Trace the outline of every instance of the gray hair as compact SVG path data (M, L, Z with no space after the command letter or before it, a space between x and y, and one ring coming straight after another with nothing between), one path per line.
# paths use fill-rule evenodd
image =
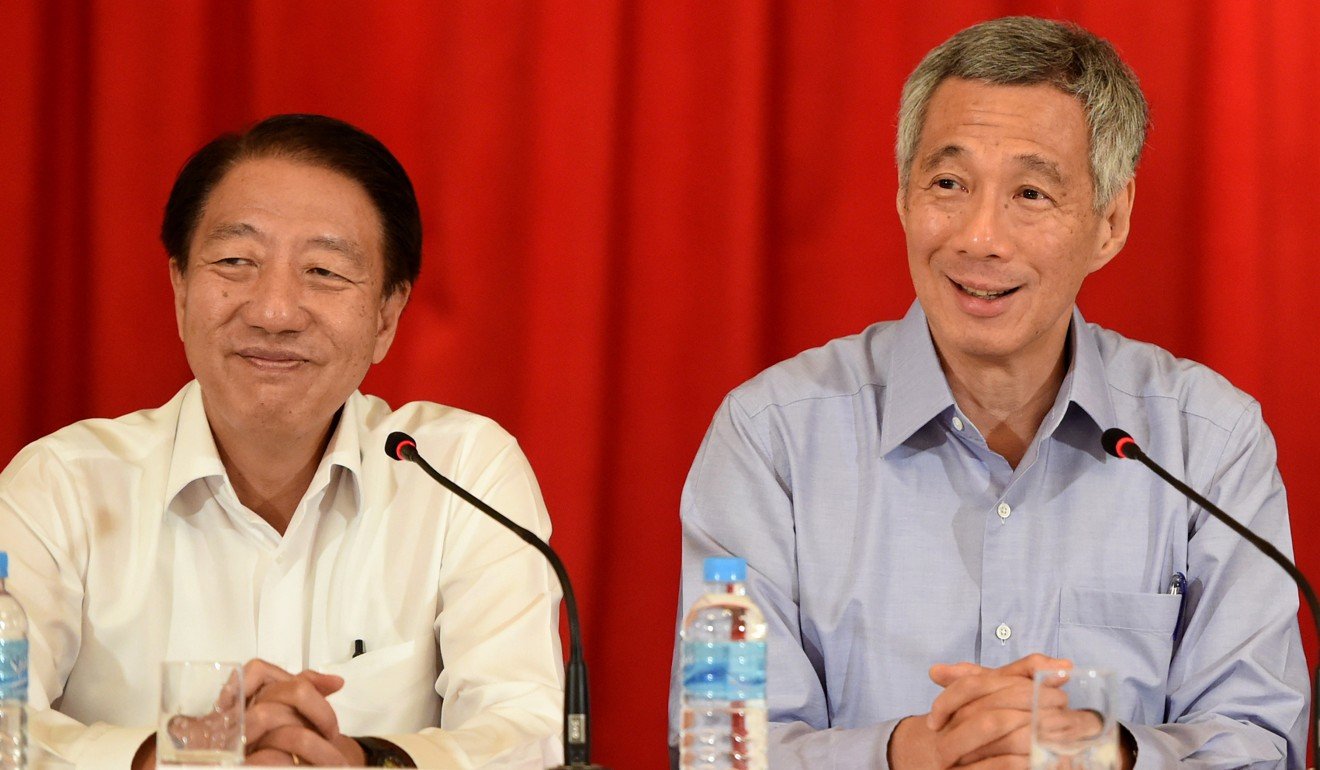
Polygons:
M900 188L905 191L931 96L946 78L978 80L1000 85L1049 84L1081 101L1090 130L1089 155L1095 210L1100 210L1132 179L1146 139L1149 121L1147 104L1134 74L1108 42L1075 25L1032 17L1007 17L981 23L960 32L927 54L905 83L901 99L896 146Z

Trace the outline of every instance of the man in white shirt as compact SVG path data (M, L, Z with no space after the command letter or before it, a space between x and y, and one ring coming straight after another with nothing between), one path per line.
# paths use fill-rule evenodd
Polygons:
M30 614L32 738L83 768L152 768L162 660L245 660L248 764L541 767L558 762L563 662L557 634L558 586L539 553L408 466L387 459L383 441L394 429L410 432L434 466L519 523L547 538L551 526L532 471L513 438L488 419L432 403L411 403L394 412L383 401L356 392L369 367L387 353L420 265L421 229L417 203L406 173L383 144L351 125L316 115L272 116L240 135L221 136L190 158L173 187L163 223L180 336L195 379L162 407L111 420L86 420L40 440L21 451L0 476L0 544L12 560L10 587Z

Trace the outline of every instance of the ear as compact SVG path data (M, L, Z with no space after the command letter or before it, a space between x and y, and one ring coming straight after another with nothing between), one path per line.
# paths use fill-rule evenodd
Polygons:
M183 339L186 301L187 293L187 275L182 272L174 259L169 259L170 280L173 291L177 330L181 340Z
M897 190L895 202L898 217L903 228L906 233L906 219L907 211L905 191L901 183L899 189Z
M384 359L394 340L401 314L410 297L411 285L406 284L385 298L379 309L378 326L372 363L377 364Z
M1127 183L1114 197L1101 215L1098 236L1100 243L1095 256L1087 272L1096 272L1118 254L1125 244L1129 234L1131 218L1135 197L1135 178Z

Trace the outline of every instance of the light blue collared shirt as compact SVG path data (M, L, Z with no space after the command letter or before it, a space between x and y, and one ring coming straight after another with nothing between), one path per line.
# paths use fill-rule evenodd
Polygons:
M966 661L997 668L1035 651L1118 672L1122 685L1117 715L1139 743L1138 767L1166 767L1181 760L1197 767L1301 767L1305 749L1308 680L1297 622L1298 592L1283 570L1141 466L1104 455L1099 436L1109 426L1128 430L1149 455L1286 553L1292 553L1285 494L1275 463L1276 449L1256 402L1207 368L1085 322L1075 310L1070 331L1071 363L1054 404L1016 470L994 451L954 402L918 304L899 322L880 323L772 367L731 393L716 414L687 480L682 499L683 546L682 608L702 593L701 563L705 556L735 554L748 560L749 591L769 620L770 766L777 768L884 768L889 737L900 718L925 713L940 690L926 674L932 663ZM1189 586L1184 598L1167 593L1174 573L1185 573ZM671 730L677 708L678 686L671 686Z

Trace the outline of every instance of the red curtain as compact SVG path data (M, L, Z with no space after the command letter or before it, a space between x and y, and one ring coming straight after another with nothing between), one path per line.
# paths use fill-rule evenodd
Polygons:
M1133 234L1125 253L1088 283L1080 301L1089 318L1213 366L1259 398L1278 439L1300 566L1320 580L1320 473L1314 472L1312 397L1320 388L1314 350L1320 119L1320 6L1308 0L1080 0L929 3L723 1L378 3L317 0L10 1L0 4L0 146L3 152L0 336L0 463L32 439L82 417L115 415L164 402L189 376L174 329L165 258L154 236L167 190L185 157L211 136L274 112L321 111L366 127L395 151L417 183L427 230L424 269L394 349L364 386L394 403L429 398L493 416L519 437L539 476L555 523L555 541L579 584L594 684L597 759L618 768L661 769L678 559L677 503L688 464L723 393L774 361L904 311L912 296L894 204L893 134L900 83L926 50L969 23L1013 12L1072 19L1111 39L1138 72L1153 107L1154 129L1140 172Z

